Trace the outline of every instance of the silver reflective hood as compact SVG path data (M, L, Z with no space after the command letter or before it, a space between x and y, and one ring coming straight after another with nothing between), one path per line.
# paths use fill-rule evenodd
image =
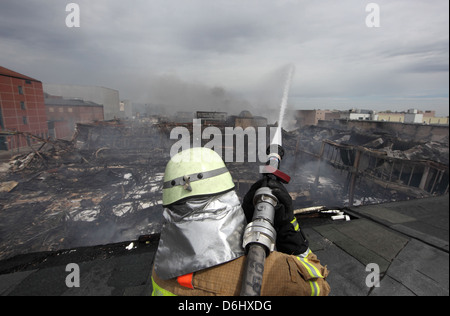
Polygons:
M236 259L244 254L242 243L243 234L246 224L246 219L238 198L234 190L212 197L193 198L180 205L172 205L164 210L163 215L166 221L162 229L159 245L155 258L155 271L160 279L169 279L189 273L201 270Z

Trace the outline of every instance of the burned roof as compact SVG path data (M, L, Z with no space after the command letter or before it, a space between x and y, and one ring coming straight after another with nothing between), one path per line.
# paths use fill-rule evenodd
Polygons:
M47 141L42 147L13 157L7 164L9 171L0 173L0 295L148 295L151 291L150 273L162 223L161 188L165 165L170 157L169 129L162 124L150 125L115 121L87 125L82 123L72 141ZM376 165L387 179L380 185L376 184L363 190L364 182L357 182L354 206L349 206L346 191L351 173L328 164L318 164L314 152L320 151L320 141L338 133L330 130L317 130L310 136L305 132L283 133L287 155L282 168L289 171L292 181L287 187L293 199L297 217L310 242L310 247L331 272L328 280L332 289L331 295L448 295L448 177L437 174L428 182L447 181L447 191L443 194L427 193L425 198L413 198L406 194L402 195L392 187L386 190L392 166ZM236 190L240 199L259 177L258 163L231 163L226 164L236 184ZM71 262L80 266L82 282L80 288L68 288L65 283L66 267ZM372 263L379 267L381 282L380 287L368 287L366 281L368 274L366 268ZM330 154L340 149L339 145L330 148ZM331 161L335 163L340 156L334 154ZM342 214L335 220L335 211ZM307 207L320 205L313 210Z

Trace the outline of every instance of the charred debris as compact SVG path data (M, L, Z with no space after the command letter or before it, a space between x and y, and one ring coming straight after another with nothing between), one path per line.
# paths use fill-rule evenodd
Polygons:
M151 235L159 232L162 224L162 182L165 165L170 158L170 148L178 140L170 139L170 131L177 126L186 126L192 133L192 123L177 124L165 121L142 122L136 121L115 120L88 124L78 124L72 140L41 140L40 146L31 148L28 152L14 156L0 166L0 260L17 254L41 251L48 251L134 240L141 236ZM347 206L380 203L448 194L448 137L441 142L417 141L380 132L336 129L326 127L310 126L288 132L283 130L283 144L286 154L281 168L293 178L288 187L294 202L295 213L306 218L350 219L340 211ZM258 170L259 162L232 162L227 164L235 182L238 195L242 198L252 184L260 177Z

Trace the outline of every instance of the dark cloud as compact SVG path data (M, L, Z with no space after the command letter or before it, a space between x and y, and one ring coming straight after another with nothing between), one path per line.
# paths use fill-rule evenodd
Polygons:
M382 100L403 105L418 95L448 95L448 0L379 0L381 23L380 28L368 28L365 24L365 3L358 0L335 1L291 0L151 0L118 1L108 0L74 0L81 8L81 28L67 28L65 24L67 2L55 0L1 0L0 5L0 43L1 65L40 79L46 83L88 84L103 85L119 90L122 98L151 102L157 99L153 85L173 83L172 91L185 91L192 101L194 94L207 103L220 104L216 99L210 99L210 90L215 87L222 87L230 99L248 100L256 109L264 98L270 104L276 104L281 92L282 81L276 74L285 64L294 63L296 70L292 84L290 101L294 107L305 108L317 101L315 108L332 108L334 104L346 104L353 107L364 107ZM422 98L416 104L431 107L448 115L448 98L429 98Z

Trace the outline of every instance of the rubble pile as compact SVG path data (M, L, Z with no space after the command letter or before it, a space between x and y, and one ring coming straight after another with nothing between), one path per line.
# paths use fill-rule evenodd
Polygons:
M0 174L1 179L0 194L0 259L26 252L63 249L84 246L96 245L135 239L139 236L159 231L162 220L162 179L167 157L152 149L148 149L146 158L128 160L125 156L111 158L96 149L79 149L80 142L75 137L72 142L58 140L29 153L13 157L9 163L9 170ZM162 158L152 160L153 155ZM113 153L114 147L108 152Z
M161 124L115 121L90 124L78 124L76 133L71 141L45 140L40 148L31 148L29 153L16 156L0 167L0 259L35 251L56 250L134 240L141 236L160 232L162 222L162 182L165 166L170 157L170 147L178 140L171 140L169 134L174 125L169 123ZM355 131L345 131L329 128L313 126L288 132L283 130L283 146L286 152L281 169L292 177L291 183L286 186L293 199L295 210L321 205L327 209L339 209L352 203L366 204L387 202L419 197L429 186L432 190L448 191L448 144L404 141L387 134L366 134ZM260 162L226 162L235 183L238 196L242 199L252 184L260 178L259 170ZM420 162L413 168L402 163L408 161L433 161L427 173L429 180L423 181L425 170ZM355 169L356 154L361 150L361 159ZM424 184L422 188L411 187Z
M428 160L433 161L447 165L449 164L449 147L448 138L446 138L447 142L427 141L418 141L403 139L387 133L378 132L369 134L361 131L336 130L338 129L315 126L307 126L307 127L289 132L285 132L283 136L284 144L289 144L287 147L293 152L297 146L299 150L319 155L322 141L328 140L340 144L352 146L358 146L383 152L389 157L405 159L406 160Z
M449 176L448 171L449 147L448 142L424 141L415 141L407 139L403 139L385 132L376 132L370 133L354 130L342 130L320 126L309 126L283 134L283 144L289 156L294 159L288 169L298 173L299 165L302 170L301 177L309 182L297 185L314 201L321 199L328 203L334 200L337 205L349 205L368 204L411 199L444 194L448 193Z
M159 227L161 213L152 211L161 204L161 181L163 174L159 168L141 168L122 166L107 166L105 167L65 167L39 172L24 179L17 179L18 183L12 191L0 193L1 208L0 215L1 220L0 241L1 256L16 252L45 249L52 250L107 243L135 238L140 235L150 233Z

